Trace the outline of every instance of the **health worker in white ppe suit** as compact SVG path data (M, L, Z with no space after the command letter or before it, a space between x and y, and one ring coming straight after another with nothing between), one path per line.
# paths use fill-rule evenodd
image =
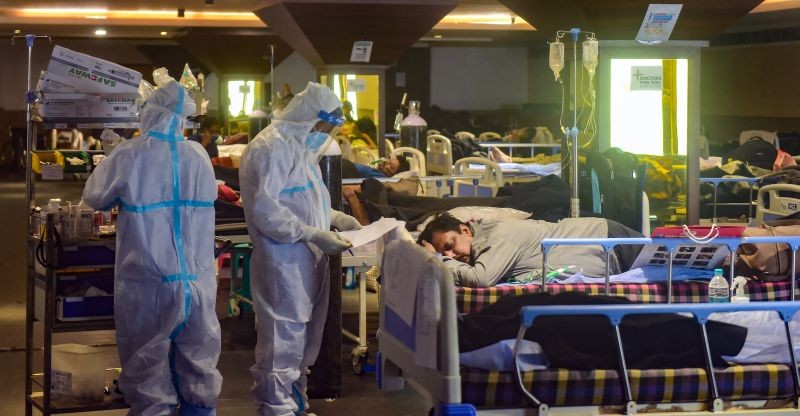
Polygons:
M218 194L213 170L206 152L200 144L186 140L181 133L186 116L195 113L195 105L183 87L170 78L147 98L141 112L140 125L142 136L120 143L109 156L98 165L88 180L83 195L83 204L103 211L118 205L115 276L115 313L116 333L122 370L119 380L119 387L131 409L129 414L139 416L175 414L186 415L214 415L222 378L216 367L221 347L220 326L215 313L216 285L214 266L214 202Z
M254 246L251 262L251 286L258 324L256 363L251 369L255 382L251 393L261 415L282 416L305 413L308 407L306 392L308 367L317 359L327 313L330 279L327 255L336 255L352 245L330 229L331 225L341 231L361 228L355 218L331 209L329 193L322 181L318 163L330 132L342 123L340 101L328 87L310 82L304 91L294 96L287 106L245 149L240 166L240 188L249 233Z

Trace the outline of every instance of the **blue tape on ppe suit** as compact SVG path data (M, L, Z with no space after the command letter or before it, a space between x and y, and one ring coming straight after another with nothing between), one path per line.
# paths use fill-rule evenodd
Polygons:
M310 181L304 185L287 188L281 191L280 190L280 194L286 194L290 195L299 192L307 190L312 189L314 184Z
M153 204L136 206L137 205L130 205L123 202L119 202L122 206L123 209L133 212L142 213L158 209L169 208L194 207L205 208L213 208L214 203L209 201L187 200L181 200L177 201L165 201Z

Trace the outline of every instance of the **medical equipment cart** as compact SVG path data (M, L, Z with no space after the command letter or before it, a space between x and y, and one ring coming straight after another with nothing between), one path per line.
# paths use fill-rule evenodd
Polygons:
M53 402L51 387L54 383L52 367L53 338L57 333L113 330L113 295L81 298L59 296L59 285L66 279L93 279L95 284L113 288L114 249L115 239L105 239L61 242L55 230L56 214L31 218L34 224L38 218L44 225L45 233L28 236L28 271L26 305L26 415L31 416L34 407L46 416L54 414L97 411L127 408L125 402L104 394L102 403ZM35 372L34 341L34 325L37 321L41 323L43 350L41 372Z
M35 170L33 164L43 162L50 153L57 157L57 152L38 152L32 139L28 145L26 173L27 186L26 199L30 215L27 239L26 332L25 415L30 416L35 408L46 416L54 414L99 411L128 408L124 401L105 395L103 401L95 403L57 402L52 401L53 376L52 371L52 355L55 335L62 333L114 330L113 309L113 295L96 297L76 297L60 296L59 287L66 279L85 280L93 285L106 288L108 292L113 291L115 238L65 241L54 231L58 222L57 215L48 215L34 212L36 179L58 181L72 176L62 174L71 172L54 159L48 164L37 165ZM63 129L82 128L91 129L114 128L137 128L139 123L129 122L104 123L100 122L84 123L76 122L50 123L32 120L30 136L35 138L38 129ZM34 348L34 330L41 331L43 343L43 355L40 365L36 365L39 356Z

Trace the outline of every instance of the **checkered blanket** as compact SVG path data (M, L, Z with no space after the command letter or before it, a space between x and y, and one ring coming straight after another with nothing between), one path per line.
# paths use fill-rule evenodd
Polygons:
M540 292L541 288L540 284L529 284L525 285L509 285L486 288L474 288L456 287L456 302L458 310L463 313L470 313L478 311L505 296L517 295ZM636 303L667 303L667 283L612 283L610 287L610 295L615 296L624 296ZM789 281L781 282L751 282L747 284L746 290L751 300L758 301L789 300L791 295ZM707 284L700 282L685 282L673 282L673 302L678 303L698 303L707 302ZM605 284L547 284L548 293L554 293L574 291L595 295L605 294Z
M572 406L605 405L619 405L625 402L623 389L616 370L571 371L564 369L549 369L523 373L524 384L539 400L549 405ZM644 370L629 370L633 398L637 403L702 402L710 400L710 388L705 370L693 368L680 369ZM793 393L793 380L788 366L773 364L736 366L715 370L720 395L727 400L738 400L791 397ZM462 401L481 407L501 406L516 407L530 405L520 392L513 372L493 372L461 367Z

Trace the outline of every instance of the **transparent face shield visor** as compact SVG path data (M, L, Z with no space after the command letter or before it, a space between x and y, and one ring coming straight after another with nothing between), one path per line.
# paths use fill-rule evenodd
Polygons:
M322 145L317 153L317 157L318 161L326 153L328 148L338 133L344 121L341 108L337 108L337 109L329 113L321 110L318 114L319 122L315 127L314 130L326 134L327 138L326 142Z
M343 112L341 108L338 108L331 112L328 112L321 110L318 113L318 119L324 123L320 131L325 133L334 138L338 132L343 124L344 123Z

